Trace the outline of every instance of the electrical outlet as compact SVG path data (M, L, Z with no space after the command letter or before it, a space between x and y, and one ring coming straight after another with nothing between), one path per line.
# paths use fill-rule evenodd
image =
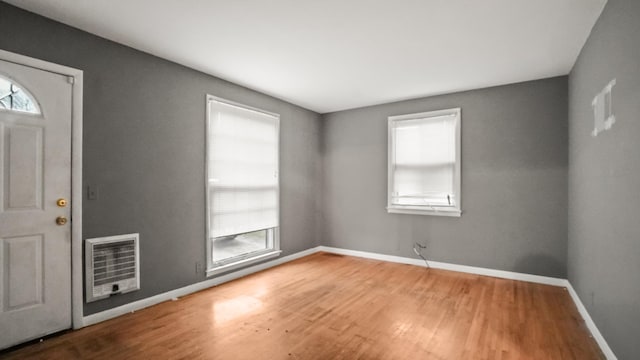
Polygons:
M203 266L202 262L197 261L195 264L195 272L196 274L200 274L204 272Z
M423 250L424 251L426 251L427 246L417 242L415 242L413 248L415 254L422 257Z
M430 266L426 257L423 253L424 252L426 252L427 246L419 243L417 242L415 242L413 248L414 253L418 256L423 260L424 260L427 267L431 267Z

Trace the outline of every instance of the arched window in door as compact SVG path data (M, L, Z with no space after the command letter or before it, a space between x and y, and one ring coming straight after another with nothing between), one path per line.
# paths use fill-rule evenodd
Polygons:
M37 114L41 113L37 102L34 97L30 94L21 86L9 79L0 75L0 110L6 110L26 113Z

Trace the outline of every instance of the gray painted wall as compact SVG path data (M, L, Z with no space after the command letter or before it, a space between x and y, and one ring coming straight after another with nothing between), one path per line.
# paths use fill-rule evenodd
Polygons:
M569 79L569 100L566 77L544 80L375 106L320 116L296 106L34 15L0 2L0 31L11 36L0 37L0 48L85 70L84 151L84 183L100 185L100 200L84 202L84 238L131 232L141 232L143 290L84 306L86 315L203 280L204 274L195 274L195 261L204 262L204 96L209 93L281 114L282 214L281 242L285 255L321 244L393 255L414 256L411 247L415 240L429 245L429 257L434 260L559 277L564 277L568 268L569 278L609 343L621 359L637 357L640 352L635 336L640 332L640 284L635 280L640 272L640 225L634 216L640 212L640 199L632 187L640 183L640 163L632 157L640 152L639 132L640 96L640 48L638 44L640 3L630 0L610 0ZM386 120L387 116L452 107L463 108L463 217L457 218L386 214ZM592 124L590 100L613 76L619 80L613 94L618 125L595 139L589 136ZM569 204L567 210L567 135L569 131ZM567 101L570 105L570 126L567 130Z
M430 260L565 278L567 247L567 76L549 79L349 110L324 115L322 152L325 175L323 182L324 211L322 243L330 246L400 256L416 257L412 250L413 242L427 243ZM387 165L387 116L443 109L462 107L462 218L454 218L418 215L390 214L386 213Z
M640 242L640 193L638 189L640 182L640 79L640 2L636 0L609 0L570 75L569 138L569 244L568 271L569 279L601 332L620 359L636 359L640 358ZM589 136L594 122L591 101L612 78L617 78L617 84L613 90L613 109L617 122L612 129L595 137Z
M83 237L88 238L134 232L140 232L142 290L85 305L85 315L205 280L205 274L195 274L195 262L205 263L205 193L204 189L205 123L205 97L207 93L281 114L281 246L285 255L316 246L318 239L316 194L320 191L320 165L319 148L320 115L259 93L66 26L0 2L0 48L17 53L84 70L84 144L83 183L99 185L99 200L83 202Z

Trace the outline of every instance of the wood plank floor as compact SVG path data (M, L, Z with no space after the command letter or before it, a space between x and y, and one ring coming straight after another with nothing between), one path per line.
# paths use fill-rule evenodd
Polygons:
M319 253L173 301L167 302L93 326L59 336L0 355L9 359L316 359L603 359L602 355L580 317L567 291L563 288L323 253Z

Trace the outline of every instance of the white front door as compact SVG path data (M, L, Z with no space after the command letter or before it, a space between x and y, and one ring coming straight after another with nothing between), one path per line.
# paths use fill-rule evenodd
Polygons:
M70 225L71 203L71 141L72 87L66 76L0 60L0 349L14 345L71 327L71 229Z

